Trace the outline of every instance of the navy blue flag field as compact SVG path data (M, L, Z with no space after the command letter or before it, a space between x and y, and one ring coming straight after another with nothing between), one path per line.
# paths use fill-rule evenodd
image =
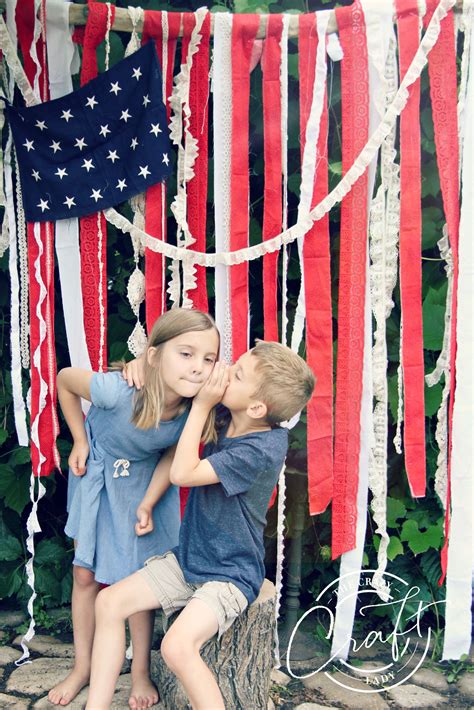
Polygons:
M17 152L26 219L30 222L85 216L113 206L142 192L148 187L165 179L170 173L171 149L165 109L162 99L162 80L154 43L149 43L79 89L63 97L28 108L6 107Z

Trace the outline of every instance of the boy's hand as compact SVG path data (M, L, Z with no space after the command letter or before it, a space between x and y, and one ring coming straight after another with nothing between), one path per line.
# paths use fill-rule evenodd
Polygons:
M74 442L68 461L69 466L74 474L77 476L83 476L86 472L86 463L89 453L89 445L86 439L86 441Z
M140 504L136 512L137 517L138 521L135 525L135 531L138 536L142 536L147 534L153 531L154 527L151 507L145 506L147 505Z
M214 367L208 379L193 399L193 403L206 406L210 410L220 402L229 383L229 365L222 361L215 363Z
M130 361L131 362L126 363L122 371L122 376L127 382L130 387L135 386L139 391L144 384L144 356L141 357Z

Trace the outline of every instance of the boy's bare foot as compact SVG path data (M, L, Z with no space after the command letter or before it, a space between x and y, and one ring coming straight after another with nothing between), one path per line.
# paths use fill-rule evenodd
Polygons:
M159 699L159 693L147 674L142 676L137 676L132 678L132 686L129 701L129 708L132 710L138 710L144 708L148 708L158 703Z
M66 678L50 690L48 696L49 701L56 705L64 706L68 705L89 682L90 673L73 668L73 669Z

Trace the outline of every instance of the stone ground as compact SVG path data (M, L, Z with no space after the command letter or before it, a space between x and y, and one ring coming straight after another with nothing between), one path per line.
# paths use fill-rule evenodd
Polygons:
M326 708L360 710L403 710L411 708L441 708L449 706L451 710L474 709L474 676L473 657L471 651L471 665L459 675L455 682L448 683L441 665L427 662L406 682L386 692L361 695L355 689L368 687L359 680L353 679L349 681L354 690L349 690L335 683L322 673L317 673L302 681L291 677L283 665L280 671L273 670L268 710L322 710ZM72 664L73 650L70 634L64 632L63 619L59 618L64 612L58 612L58 628L63 628L60 639L40 629L30 644L32 663L16 668L15 661L20 657L18 626L25 620L19 612L0 612L0 710L12 708L23 710L55 707L47 701L47 691L63 677ZM125 661L112 705L112 710L127 709L128 692L130 685L129 662ZM319 663L311 660L296 662L292 668L294 673L300 675L311 672ZM359 666L359 673L381 662L381 658L373 659L367 650L363 661ZM86 688L68 707L72 710L80 710L85 706ZM165 710L161 704L156 706L157 710Z

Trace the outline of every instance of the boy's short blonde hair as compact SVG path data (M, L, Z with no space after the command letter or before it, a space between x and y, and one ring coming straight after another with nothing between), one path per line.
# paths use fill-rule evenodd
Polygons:
M256 339L256 344L250 353L259 360L254 370L261 381L254 395L255 399L262 401L267 407L266 421L272 425L291 419L295 414L302 410L312 395L316 380L312 371L305 361L288 347L276 342L267 342Z

